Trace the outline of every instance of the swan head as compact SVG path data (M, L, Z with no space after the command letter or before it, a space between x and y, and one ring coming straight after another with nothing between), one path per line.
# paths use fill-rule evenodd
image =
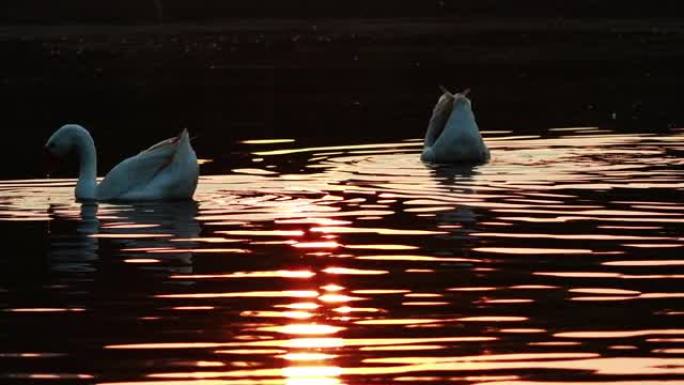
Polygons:
M83 132L87 132L82 126L74 124L68 124L63 126L53 133L45 144L45 149L49 155L60 158L65 156L76 148L78 138L82 136Z

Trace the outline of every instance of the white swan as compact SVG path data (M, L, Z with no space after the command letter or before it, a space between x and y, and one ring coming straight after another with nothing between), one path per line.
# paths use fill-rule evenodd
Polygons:
M60 128L50 137L45 147L52 156L63 157L73 150L79 158L80 170L75 192L76 199L82 201L96 200L101 201L126 201L191 199L197 186L199 168L195 152L191 146L187 130L183 130L178 136L160 142L132 157L125 159L111 170L98 185L96 178L97 171L96 149L92 138L88 131L79 125L67 124Z
M489 151L484 142L479 131L471 106L471 102L467 97L469 90L453 94L441 86L443 93L434 107L424 141L424 147L421 158L424 162L445 163L485 163L490 157Z

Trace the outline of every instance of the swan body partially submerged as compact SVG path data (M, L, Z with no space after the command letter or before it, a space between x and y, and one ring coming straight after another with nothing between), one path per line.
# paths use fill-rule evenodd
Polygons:
M421 158L424 162L439 163L468 163L472 164L483 163L489 160L490 153L482 138L472 110L471 101L467 98L468 90L461 93L452 94L447 90L442 88L443 93L440 97L433 110L424 141L424 147Z
M98 185L97 180L97 158L95 144L89 132L79 125L69 124L57 130L49 139L45 147L50 154L57 157L63 157L73 150L78 157L80 169L78 181L75 190L76 199L82 201L130 201L175 200L191 199L197 186L199 168L196 155L191 145L187 130L183 130L178 136L158 143L134 156L127 158L113 168Z

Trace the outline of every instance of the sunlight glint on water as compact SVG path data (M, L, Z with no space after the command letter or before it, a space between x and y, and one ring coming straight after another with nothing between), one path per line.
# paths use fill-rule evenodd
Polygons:
M391 383L508 385L615 384L684 384L684 290L682 176L681 131L669 134L624 134L590 128L564 128L533 136L515 136L507 131L484 132L494 157L489 164L472 168L423 165L419 160L420 142L300 147L291 139L243 141L245 154L259 161L225 165L225 175L203 176L196 202L82 205L72 202L73 179L1 181L0 222L8 240L1 260L0 315L3 326L0 363L14 371L0 374L2 382L61 381L112 384L271 384L304 385Z

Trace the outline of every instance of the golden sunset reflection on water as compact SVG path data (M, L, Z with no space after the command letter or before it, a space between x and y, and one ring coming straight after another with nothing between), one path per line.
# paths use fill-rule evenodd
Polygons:
M553 129L539 135L515 135L506 129L484 133L493 155L489 164L473 167L428 166L419 161L420 140L391 143L301 147L290 139L250 140L241 143L244 159L235 164L207 163L213 168L226 166L223 174L202 176L195 202L81 205L72 201L73 179L0 181L0 223L9 234L28 233L36 243L20 245L27 253L7 252L1 261L6 276L0 283L0 313L6 335L0 348L0 362L20 369L0 375L0 382L25 381L152 385L359 385L363 384L588 385L684 384L684 298L683 223L681 153L684 131L666 133L619 133L607 129L579 128Z

